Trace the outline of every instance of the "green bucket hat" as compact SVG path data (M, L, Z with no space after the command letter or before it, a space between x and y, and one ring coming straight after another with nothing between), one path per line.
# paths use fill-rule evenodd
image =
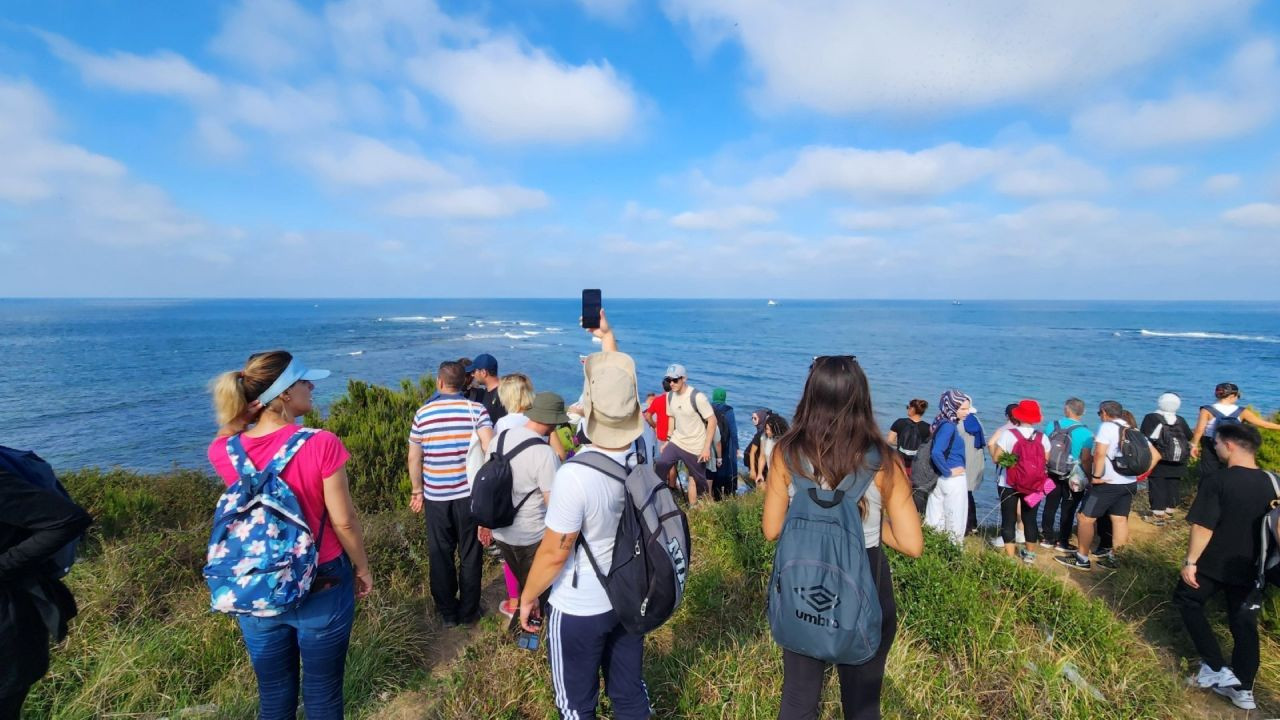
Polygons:
M723 388L714 388L712 395L712 401L716 403L725 403L727 399L727 391Z
M569 418L565 411L565 402L561 396L552 392L541 392L536 394L530 407L524 411L525 417L532 421L548 425L557 425L569 422Z

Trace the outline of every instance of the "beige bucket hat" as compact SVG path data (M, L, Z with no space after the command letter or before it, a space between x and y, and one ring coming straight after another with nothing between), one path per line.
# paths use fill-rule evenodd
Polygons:
M583 414L586 419L586 434L593 445L609 448L622 448L630 446L642 433L644 422L640 407L634 360L629 355L618 352L600 352L588 356L584 364Z

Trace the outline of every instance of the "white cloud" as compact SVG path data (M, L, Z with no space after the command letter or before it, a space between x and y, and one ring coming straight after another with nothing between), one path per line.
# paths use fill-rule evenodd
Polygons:
M87 83L129 92L173 96L201 102L216 99L221 91L221 84L217 78L198 69L183 57L172 52L162 51L148 57L117 51L108 55L94 55L59 36L49 33L39 32L53 53L63 60L77 67Z
M35 235L107 245L160 246L202 234L206 228L201 221L175 207L165 193L157 187L131 179L124 164L57 138L52 133L58 117L41 92L29 83L0 77L0 158L0 203L16 206L16 219L25 226L27 238Z
M1183 168L1171 165L1148 165L1135 168L1130 174L1130 182L1137 190L1148 191L1164 190L1178 183L1183 176L1184 172Z
M779 175L754 181L747 186L748 194L764 202L775 202L823 192L835 192L857 196L896 195L936 195L953 191L991 173L999 163L998 154L991 150L949 143L914 152L899 150L874 150L820 146L803 149L789 168Z
M994 224L1006 229L1016 231L1039 230L1066 230L1073 231L1080 228L1101 225L1115 218L1118 214L1116 210L1091 203L1067 201L1036 204L1014 213L999 214L992 219Z
M1280 204L1259 202L1245 205L1225 211L1222 215L1222 219L1228 223L1237 227L1252 228L1280 229Z
M1205 191L1211 194L1222 194L1238 188L1241 184L1241 177L1236 174L1223 173L1212 175L1204 180L1202 187Z
M333 184L374 187L396 184L433 184L452 183L457 180L453 174L423 156L414 149L400 150L372 137L355 135L342 138L328 146L315 145L302 152L302 162L324 180Z
M290 0L242 0L226 15L222 28L210 43L210 49L216 54L234 63L266 72L287 70L312 62L325 41L324 29L317 18Z
M756 179L746 185L746 194L760 202L778 202L825 192L831 192L864 198L940 196L953 192L987 178L993 178L996 191L1015 197L1047 197L1093 193L1107 187L1106 175L1099 170L1051 145L1038 145L1027 148L981 148L951 143L915 151L897 149L869 150L857 148L820 146L802 149L792 164L780 174Z
M666 218L666 214L660 210L653 208L648 208L633 200L625 203L622 215L622 221L628 223L640 222L644 223L659 222Z
M961 3L940 3L929 0L879 2L832 0L780 3L773 0L666 0L663 7L672 19L690 24L698 41L710 47L730 38L741 44L760 81L752 93L765 108L799 106L837 115L875 111L925 113L1039 99L1057 100L1157 58L1243 19L1254 0L1205 0L1198 2L1080 0L1056 3L1010 3L1003 0L973 0Z
M549 205L549 198L542 191L511 185L473 186L442 190L407 193L394 198L383 207L384 212L393 216L474 220L495 219L509 216L525 211L541 209Z
M996 177L995 186L998 191L1004 194L1017 197L1047 197L1098 192L1106 188L1108 183L1104 173L1085 162L1068 155L1059 148L1051 145L1039 145L1023 151L1007 151L1001 155L1005 167Z
M857 231L887 231L931 225L947 222L956 218L958 214L957 208L937 206L900 206L884 208L857 210L848 209L835 211L836 222L843 227Z
M767 224L777 219L777 213L766 208L744 205L698 211L688 211L680 213L670 219L670 226L687 230L730 230L751 225Z
M1112 101L1084 109L1072 118L1073 131L1090 141L1117 148L1140 149L1221 140L1244 135L1263 126L1274 118L1280 110L1280 69L1277 65L1276 49L1272 41L1253 41L1239 49L1223 71L1203 88L1180 90L1163 99Z
M543 141L566 143L615 139L624 135L636 124L639 101L628 83L619 77L607 62L573 65L555 60L539 48L523 48L514 38L497 38L463 50L442 49L426 57L409 61L410 75L418 84L449 102L465 126L482 137L502 142L524 142Z

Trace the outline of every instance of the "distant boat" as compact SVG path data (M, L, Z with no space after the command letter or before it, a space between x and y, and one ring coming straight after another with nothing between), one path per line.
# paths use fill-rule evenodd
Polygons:
M774 300L769 300L766 305L773 306L777 305L777 302Z
M959 301L954 301L953 300L952 305L957 306L961 305L962 303Z

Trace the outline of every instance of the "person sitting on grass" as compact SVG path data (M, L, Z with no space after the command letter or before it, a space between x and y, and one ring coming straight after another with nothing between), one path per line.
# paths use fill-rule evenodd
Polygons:
M1190 531L1188 549L1172 599L1201 658L1200 670L1191 680L1192 684L1212 689L1242 709L1256 709L1252 688L1260 663L1258 624L1261 596L1257 586L1260 527L1273 502L1280 498L1280 482L1274 474L1259 469L1255 457L1262 440L1257 429L1239 423L1219 425L1214 436L1215 451L1226 468L1205 478L1187 515ZM1208 602L1219 593L1225 597L1228 622L1234 645L1230 666L1226 662L1206 612Z

